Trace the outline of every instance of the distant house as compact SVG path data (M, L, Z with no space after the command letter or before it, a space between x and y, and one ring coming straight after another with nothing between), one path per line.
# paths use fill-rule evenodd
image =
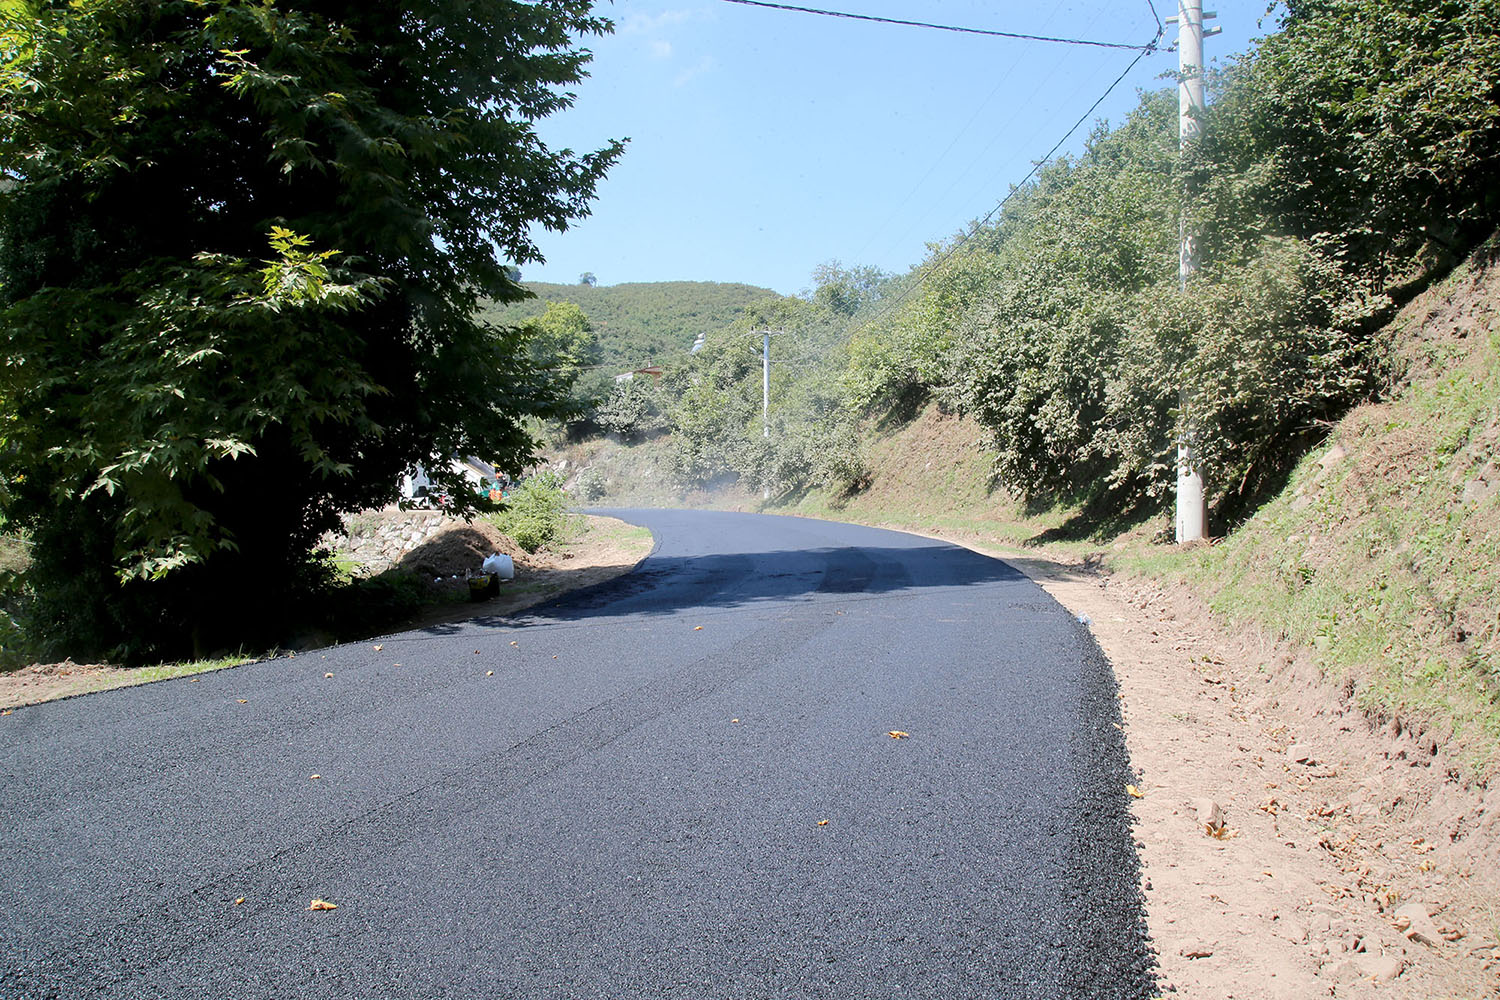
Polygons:
M650 375L654 381L659 381L663 373L662 367L653 365L622 373L613 377L616 384L632 382L637 375Z
M454 457L450 461L450 467L465 477L473 486L476 491L480 491L487 486L498 481L499 476L492 465L472 456L467 458ZM401 485L401 497L406 500L419 499L425 497L432 484L425 468L419 465L413 475L404 476Z

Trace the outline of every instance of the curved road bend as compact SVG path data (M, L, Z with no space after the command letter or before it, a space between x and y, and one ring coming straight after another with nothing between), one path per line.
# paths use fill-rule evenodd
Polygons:
M0 999L43 997L748 998L1136 998L1155 994L1123 787L1128 777L1112 676L1091 638L1063 609L1006 564L914 535L811 520L714 512L608 511L653 530L658 547L635 573L512 620L478 619L205 675L21 709L0 721ZM338 910L309 912L313 897L337 903Z

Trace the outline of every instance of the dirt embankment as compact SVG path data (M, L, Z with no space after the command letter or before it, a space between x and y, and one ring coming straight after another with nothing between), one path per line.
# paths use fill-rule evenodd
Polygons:
M1138 777L1134 807L1149 925L1157 948L1163 983L1186 997L1275 1000L1322 996L1432 998L1500 996L1500 790L1467 785L1441 745L1365 714L1344 691L1329 686L1307 652L1253 631L1227 631L1187 589L1097 572L1095 567L1022 557L1012 559L1088 625L1116 669L1130 755Z

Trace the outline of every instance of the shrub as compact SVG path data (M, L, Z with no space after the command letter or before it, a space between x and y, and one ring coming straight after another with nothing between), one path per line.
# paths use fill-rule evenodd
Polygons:
M561 479L556 473L545 472L530 477L508 497L505 506L490 518L493 523L527 552L535 552L560 537L567 523L567 498L562 488Z

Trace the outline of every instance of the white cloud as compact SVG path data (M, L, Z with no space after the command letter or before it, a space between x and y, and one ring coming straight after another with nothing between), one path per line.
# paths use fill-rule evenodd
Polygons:
M715 64L713 58L705 55L695 64L679 73L672 83L676 87L683 86L695 78L708 72L713 69Z
M661 59L668 59L672 56L673 50L672 43L665 40L660 39L650 42L650 48L651 54L654 58Z
M654 34L669 26L682 23L696 16L698 12L691 9L679 9L665 11L652 15L635 13L629 16L617 24L616 32L621 35L640 34Z

